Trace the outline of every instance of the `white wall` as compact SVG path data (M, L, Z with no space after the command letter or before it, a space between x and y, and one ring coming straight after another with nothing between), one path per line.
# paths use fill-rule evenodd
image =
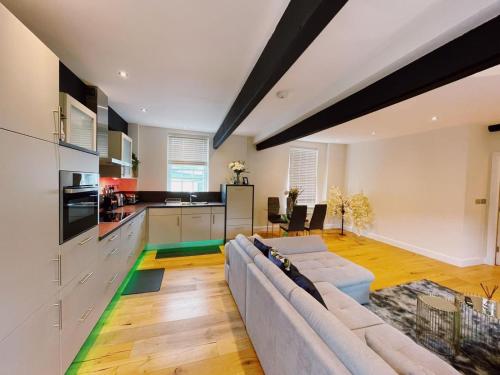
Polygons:
M250 173L246 175L250 183L255 185L255 226L262 227L266 225L267 217L267 196L277 196L281 198L281 202L284 212L285 202L284 190L287 190L289 154L290 147L302 147L318 149L318 189L317 194L319 202L325 201L328 189L333 184L343 186L346 149L345 145L329 145L321 143L303 142L294 142L262 151L257 152L251 138L233 135L227 139L219 149L210 151L209 178L209 191L219 191L221 183L226 183L231 176L228 165L232 160L246 160ZM167 190L167 137L169 132L180 132L175 130L156 127L138 126L138 129L133 128L133 137L138 146L138 157L140 161L138 184L138 190Z
M475 205L475 198L487 198L491 154L499 145L499 135L488 133L486 127L474 126L463 126L436 130L420 134L347 146L346 177L346 188L351 193L362 191L368 196L373 205L375 220L370 236L453 264L465 265L482 263L485 256L486 205Z

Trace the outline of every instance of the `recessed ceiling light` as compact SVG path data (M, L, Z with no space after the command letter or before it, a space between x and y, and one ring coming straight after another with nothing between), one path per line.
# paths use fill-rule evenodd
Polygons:
M124 79L128 77L128 73L126 71L120 70L119 72L118 70L118 74L121 78L125 78Z
M437 116L433 116L431 119L431 121L437 121L438 119L438 117Z
M288 97L289 93L289 91L287 90L281 90L276 92L276 96L281 99L284 99Z
M376 133L377 132L373 131L371 133L372 136L376 135Z
M148 111L147 110L146 108L141 108L140 111L144 113Z

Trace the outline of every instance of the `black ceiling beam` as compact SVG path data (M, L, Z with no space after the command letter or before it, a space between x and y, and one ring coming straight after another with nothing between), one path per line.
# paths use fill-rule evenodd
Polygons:
M214 137L213 146L216 150L234 131L279 80L305 50L345 4L348 0L291 0L273 33L250 74L219 128Z
M256 145L257 150L261 150L299 139L357 118L405 100L463 78L496 65L500 64L500 44L498 38L500 34L500 15L468 32L370 85L273 136L261 142Z

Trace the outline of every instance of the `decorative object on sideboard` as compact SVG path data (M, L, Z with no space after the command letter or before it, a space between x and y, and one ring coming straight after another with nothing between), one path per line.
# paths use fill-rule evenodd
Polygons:
M243 177L242 180L242 184L245 185L249 185L248 177Z
M288 208L287 206L287 214L290 215L292 214L293 208L297 203L298 197L302 194L303 190L298 187L291 187L289 190L285 191L285 195L290 199L287 199Z
M488 285L481 283L480 284L480 285L485 294L486 298L482 298L482 306L484 313L489 315L492 316L496 316L497 312L496 310L497 306L497 301L493 300L493 296L494 296L499 287L499 285L494 285L491 290Z
M339 187L334 186L329 190L328 209L330 216L341 218L341 235L344 235L344 222L352 225L356 231L359 236L362 231L367 229L373 223L373 211L370 203L367 197L362 193L360 193L349 196L341 191Z
M133 177L137 178L138 176L138 169L140 162L135 153L132 153L132 169Z
M240 185L241 183L241 174L244 173L249 173L246 168L245 161L243 161L237 160L239 161L234 161L228 164L229 169L233 172L232 180L232 183L236 185Z

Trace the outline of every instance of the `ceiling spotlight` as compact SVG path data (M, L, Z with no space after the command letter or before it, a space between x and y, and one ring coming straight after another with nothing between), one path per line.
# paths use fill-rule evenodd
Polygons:
M148 112L147 111L147 109L145 108L141 108L140 111L144 113Z
M376 135L376 133L377 132L373 131L371 133L372 136Z
M284 99L288 97L289 93L289 91L287 90L281 90L276 92L276 96L281 99Z
M438 119L438 117L437 116L433 116L431 119L431 121L437 121Z
M128 78L128 73L126 71L120 70L119 72L118 70L118 75L122 78Z

